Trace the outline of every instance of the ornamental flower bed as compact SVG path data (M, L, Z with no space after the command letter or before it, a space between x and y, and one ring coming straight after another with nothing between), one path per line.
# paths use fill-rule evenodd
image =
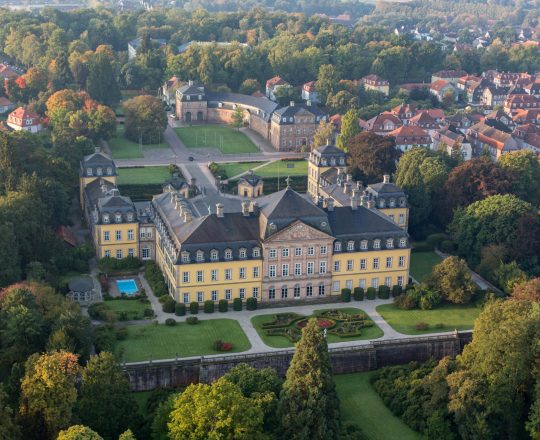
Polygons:
M332 328L336 326L336 321L333 320L328 318L323 318L317 317L317 325L322 329L328 329ZM309 318L305 318L295 322L296 327L300 329L304 328L307 324L309 320Z
M266 329L286 327L302 317L302 316L295 313L282 313L274 315L274 320L270 322L262 324L262 328Z
M222 352L230 351L233 347L233 344L229 342L225 342L221 340L215 340L213 346L214 350Z

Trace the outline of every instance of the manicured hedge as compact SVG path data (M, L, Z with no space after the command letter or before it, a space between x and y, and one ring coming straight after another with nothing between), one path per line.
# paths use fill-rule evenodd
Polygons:
M353 292L354 300L359 301L365 300L364 299L364 289L360 287L356 287Z
M162 184L127 184L123 185L118 185L121 195L132 198L134 201L151 200L153 196L162 193Z
M186 307L184 303L177 303L175 306L175 314L178 316L185 316L186 312Z
M228 310L228 301L223 299L218 301L218 308L219 312L227 312Z
M145 277L151 288L153 292L156 297L161 297L168 294L168 289L164 278L161 270L157 264L152 261L150 261L145 264Z
M376 298L377 292L375 288L371 287L370 286L367 290L367 296L366 294L367 299L372 300Z
M204 302L204 313L214 313L215 307L214 301L208 300Z
M233 301L233 310L236 311L241 311L243 306L242 301L240 298L235 298Z
M199 310L199 303L194 301L190 303L189 308L191 314L198 314Z
M176 302L171 298L168 298L164 303L163 301L162 308L163 312L168 313L175 313L176 306Z
M399 296L401 295L403 290L401 285L394 285L392 288L392 295L394 298Z
M341 301L344 302L350 302L351 300L351 290L347 288L343 288L341 291Z
M246 309L249 310L256 310L258 305L258 301L257 298L255 298L251 297L246 300Z
M390 296L390 289L389 287L385 285L381 285L378 289L378 297L381 299L388 299Z

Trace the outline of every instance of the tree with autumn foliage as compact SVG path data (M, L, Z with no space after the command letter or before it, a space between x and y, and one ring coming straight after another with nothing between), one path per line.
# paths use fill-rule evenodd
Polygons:
M537 277L514 285L513 290L510 297L511 300L526 301L540 303L540 278Z
M163 138L163 134L167 124L167 116L162 104L157 98L149 95L140 95L124 102L123 106L125 115L125 136L137 143L140 141L144 144L156 143Z
M327 122L324 118L320 121L319 125L315 131L312 144L312 150L322 146L329 144L333 142L334 134L334 128L332 122Z

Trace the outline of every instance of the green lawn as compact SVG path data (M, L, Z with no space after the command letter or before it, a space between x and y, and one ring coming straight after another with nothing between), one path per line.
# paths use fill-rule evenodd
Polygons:
M170 176L167 166L149 166L147 167L125 168L118 168L118 185L155 184L160 184L171 177Z
M248 171L265 163L266 162L241 162L223 163L219 164L219 173L223 174L222 178L226 175L228 179L237 175ZM258 170L255 171L255 173L258 174Z
M447 332L455 330L467 330L472 329L474 321L481 312L481 308L473 304L465 305L444 304L432 310L422 310L418 309L410 310L403 310L398 308L393 304L387 304L376 307L376 309L390 326L400 333L414 335L439 332ZM430 327L426 330L416 330L415 326L419 323L428 323Z
M263 178L294 176L307 176L307 172L308 162L303 160L299 161L283 161L279 160L272 162L268 162L263 166L254 171L255 174ZM222 169L226 174L229 179L240 174L248 171L264 164L265 162L241 162L239 163L225 163L219 164L220 173Z
M104 301L104 303L108 309L114 311L119 320L122 313L126 313L126 320L144 319L144 310L148 308L152 308L150 303L143 303L138 300L117 299L119 300L112 300Z
M370 380L372 372L333 376L341 404L342 422L351 422L360 426L367 439L372 440L420 440L422 436L408 427L386 407L381 399L371 385Z
M108 141L109 146L112 154L112 159L128 159L143 158L144 156L143 151L148 149L165 148L169 148L169 144L162 139L160 143L142 145L142 151L139 144L124 137L124 126L121 124L117 124L117 135Z
M265 323L274 320L274 314L268 314L266 315L259 315L252 318L251 321L259 335L265 344L271 347L278 348L285 348L292 347L295 345L289 339L283 336L268 336L261 326ZM328 343L344 342L352 340L369 340L379 338L383 336L383 331L376 325L362 329L362 335L355 337L341 337L331 334L326 335ZM351 307L351 308L338 309L344 312L354 314L364 312L360 309ZM327 308L322 310L316 310L314 314L320 313Z
M121 101L115 109L115 114L120 117L124 116L123 103L123 102L141 94L142 93L136 90L125 90L121 91Z
M430 275L433 267L434 266L442 261L442 258L433 251L429 251L425 252L412 252L411 254L410 275L414 278L419 282L422 282L426 277Z
M251 140L242 132L227 126L205 124L207 125L201 125L186 127L174 128L177 134L187 148L215 148L219 150L224 154L251 153L256 153L260 151Z
M219 339L233 343L233 349L229 352L242 352L248 350L251 346L249 341L237 321L228 319L201 320L197 325L189 325L185 323L178 323L174 326L167 326L163 324L137 325L127 326L128 336L125 340L117 341L115 351L122 361L132 362L149 360L150 355L153 360L160 359L171 359L177 356L184 357L214 354L221 354L213 349L213 342Z

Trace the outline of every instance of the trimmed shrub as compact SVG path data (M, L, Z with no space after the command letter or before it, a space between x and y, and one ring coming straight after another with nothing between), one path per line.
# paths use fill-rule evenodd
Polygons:
M116 335L115 333L116 339L117 340L124 340L126 339L128 334L127 332L127 328L125 327L120 327L116 329Z
M426 244L432 247L433 248L440 248L441 243L449 238L448 237L445 233L435 233L430 235L426 238Z
M360 287L355 287L353 293L354 300L359 301L363 301L364 299L364 289Z
M232 343L221 341L223 340L216 340L215 342L214 340L213 346L214 350L219 351L229 351L231 350L233 346Z
M165 325L168 326L175 326L176 324L176 320L172 318L167 318L165 321Z
M381 285L378 289L378 297L381 299L388 299L390 296L390 289L389 287L385 285Z
M191 314L198 314L199 310L199 303L194 301L190 303L189 308Z
M228 301L226 300L219 300L218 305L218 310L223 313L228 311Z
M240 298L235 298L233 301L233 310L236 311L241 311L243 306L242 301Z
M175 313L176 302L171 298L169 297L164 303L163 301L162 308L163 312L168 313Z
M204 313L214 313L215 305L213 301L209 300L208 300L204 302Z
M195 325L199 323L199 321L198 317L194 316L190 316L186 318L186 323L190 325Z
M184 303L177 303L175 306L175 315L180 316L185 316L186 312L186 307Z
M392 288L392 297L396 298L397 297L401 295L403 290L401 285L394 285Z
M154 312L152 308L145 308L143 314L144 317L154 317Z
M429 324L424 322L420 322L415 325L415 329L418 331L424 331L429 329Z
M246 309L249 310L256 310L258 305L258 303L257 298L251 297L246 300Z
M370 286L367 290L367 292L366 296L368 300L373 300L376 298L377 292L375 288L371 287Z
M351 290L347 288L343 288L341 291L341 301L344 302L350 302L351 300Z
M441 251L442 252L448 254L453 253L455 250L455 246L453 241L449 240L445 240L443 241L442 241L439 248Z

